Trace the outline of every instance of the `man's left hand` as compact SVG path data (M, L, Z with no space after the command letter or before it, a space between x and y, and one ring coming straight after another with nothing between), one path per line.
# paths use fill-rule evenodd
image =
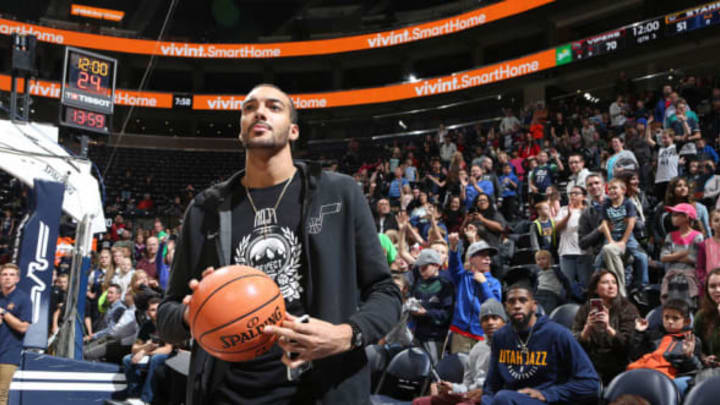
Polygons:
M483 394L483 390L480 388L481 389L477 389L471 390L465 393L463 396L469 400L477 402L481 402Z
M326 357L347 351L351 348L352 328L349 324L336 325L316 318L309 318L309 323L302 323L296 322L297 317L287 314L281 326L275 325L269 325L264 328L263 333L269 333L279 336L278 343L284 352L282 362L291 368L295 368L309 361ZM288 356L288 352L297 353L298 357L292 360Z
M524 388L517 391L519 392L519 393L527 395L532 398L539 400L546 403L546 399L542 393L538 390L530 388Z

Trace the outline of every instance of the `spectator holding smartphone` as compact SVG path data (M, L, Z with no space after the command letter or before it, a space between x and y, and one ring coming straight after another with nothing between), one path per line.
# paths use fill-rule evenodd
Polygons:
M572 329L573 334L584 348L604 384L608 384L615 376L624 371L628 363L628 353L627 346L632 336L635 320L639 315L637 308L628 300L618 294L618 284L616 275L608 270L600 270L593 274L588 285L589 300L579 308L574 321Z

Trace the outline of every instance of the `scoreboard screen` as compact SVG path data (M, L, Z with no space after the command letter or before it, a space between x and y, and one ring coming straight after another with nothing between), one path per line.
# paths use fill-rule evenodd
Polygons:
M115 83L117 60L83 50L68 47L66 50L63 80L62 103L68 105L97 112L109 114L113 113Z
M581 40L572 43L573 60L582 60L619 51L626 47L626 40L627 32L625 27Z
M666 33L670 36L692 31L713 25L720 24L720 1L709 3L675 13L669 14L665 16L666 29Z
M664 31L664 18L662 17L633 24L628 27L628 31L632 34L634 44L642 44L662 38Z

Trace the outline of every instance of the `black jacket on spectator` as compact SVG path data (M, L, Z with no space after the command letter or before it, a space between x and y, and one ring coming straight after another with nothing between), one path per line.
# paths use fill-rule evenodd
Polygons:
M304 260L307 268L304 303L309 315L336 324L353 321L361 331L365 345L379 340L399 321L401 306L400 292L393 281L378 239L370 209L360 189L351 177L325 171L318 165L295 162L304 183L304 198L302 210ZM159 306L157 320L160 337L166 342L179 343L191 337L189 329L183 321L183 297L191 292L188 286L189 279L201 279L202 270L210 266L217 268L231 264L232 206L230 196L234 188L239 187L243 174L242 170L229 179L198 194L188 207L173 263L167 296ZM325 404L365 404L370 392L370 372L364 350L358 349L314 361L314 369L302 376L301 386L308 389ZM220 383L230 363L216 359L195 343L193 347L187 386L187 405L206 404L209 396ZM320 215L321 206L340 202L342 215ZM322 220L320 228L308 226Z
M616 376L625 370L630 361L629 345L633 335L635 326L635 319L640 316L636 307L628 299L616 299L610 311L609 325L617 332L613 338L608 333L590 332L589 341L581 340L580 336L589 315L591 308L589 300L579 308L574 321L572 329L573 334L583 347L593 363L604 384L608 384Z
M578 234L579 236L579 244L581 249L592 249L593 254L597 255L600 251L604 242L604 235L598 229L603 219L602 210L591 205L586 208L581 215L579 222Z
M379 233L383 233L388 230L396 230L400 229L393 213L389 213L384 216L384 220L383 225L382 232L381 231L381 226L380 222L381 216L375 216L375 223L377 232Z

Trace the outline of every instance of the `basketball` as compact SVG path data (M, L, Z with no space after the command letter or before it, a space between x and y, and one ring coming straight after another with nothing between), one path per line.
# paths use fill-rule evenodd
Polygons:
M193 294L189 309L189 316L191 333L198 344L212 356L227 361L238 362L251 360L267 352L276 342L278 336L262 334L262 330L267 325L275 325L285 319L285 307L284 298L276 283L262 271L245 266L236 265L220 268L204 278Z

